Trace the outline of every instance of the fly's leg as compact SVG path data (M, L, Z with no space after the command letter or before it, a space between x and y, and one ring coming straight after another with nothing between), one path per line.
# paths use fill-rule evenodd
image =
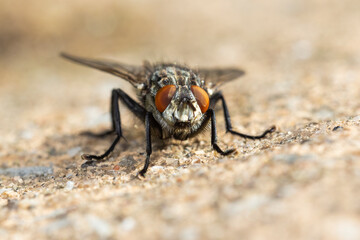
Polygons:
M145 173L146 173L150 163L150 156L152 152L151 139L150 119L151 114L152 113L147 112L145 117L145 121L146 139L146 154L147 154L144 166L142 170L138 173L143 177L145 177Z
M119 107L119 99L138 117L143 120L145 119L146 112L144 108L131 98L124 92L120 89L115 89L112 91L111 104L111 110L113 126L114 130L116 134L116 137L111 145L104 153L100 155L96 155L84 154L82 155L82 159L87 160L82 166L86 167L87 165L91 165L99 161L101 161L109 155L114 149L116 145L120 140L123 137L121 125L121 121Z
M221 92L218 92L212 96L210 100L210 104L212 107L220 100L222 101L222 105L224 114L225 121L226 131L234 135L236 135L247 139L251 139L253 140L265 138L267 134L274 132L276 129L276 127L274 126L264 131L262 134L258 135L249 135L245 134L232 130L232 127L229 112L227 107L226 102Z
M211 123L211 144L214 150L215 150L219 153L223 155L227 155L235 151L235 149L231 149L224 151L218 146L217 142L217 138L216 121L215 112L213 109L209 109L207 112L209 115L210 113Z

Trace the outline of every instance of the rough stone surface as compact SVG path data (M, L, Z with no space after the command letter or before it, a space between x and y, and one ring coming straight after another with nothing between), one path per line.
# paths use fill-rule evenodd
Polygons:
M360 104L359 97L360 75L360 4L358 0L232 1L160 1L36 1L31 4L23 0L13 2L3 0L0 5L0 239L258 239L360 239ZM152 61L164 60L184 62L191 66L235 66L245 68L246 76L223 86L222 90L228 103L234 128L247 134L258 134L275 123L277 131L262 141L246 140L226 134L220 105L217 117L219 143L222 148L237 148L236 152L226 158L211 150L209 130L195 139L182 142L176 141L154 142L151 165L145 179L135 178L145 159L144 127L124 106L120 106L125 137L108 160L86 168L81 167L84 162L80 157L82 153L102 153L111 143L113 135L102 139L89 138L79 133L89 130L99 132L110 127L109 103L111 88L120 88L131 93L131 86L116 77L72 64L57 57L60 51L91 57L110 58L131 64L139 64L145 59Z

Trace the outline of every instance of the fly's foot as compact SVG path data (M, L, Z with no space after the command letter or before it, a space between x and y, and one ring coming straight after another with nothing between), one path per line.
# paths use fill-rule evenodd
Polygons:
M145 172L143 168L142 170L138 172L137 177L140 179L144 179L145 177L146 170Z
M96 166L97 163L105 161L104 158L107 157L103 155L97 156L99 155L82 154L81 157L84 161L85 160L87 161L80 166L83 168L85 168L91 166Z
M147 154L147 155L143 169L140 171L139 170L138 177L146 178L145 177L145 173L147 172L150 162L150 154Z
M269 134L272 133L276 131L276 126L275 125L273 126L267 130L263 133L265 137L268 133Z
M256 136L244 134L233 130L232 129L228 129L227 132L231 133L231 134L239 136L246 139L256 140L265 138L266 136L267 135L275 131L277 127L273 126L272 127L263 132L261 135L256 135Z
M228 155L236 151L234 150L236 149L229 149L224 151L222 150L221 149L217 144L213 144L213 146L214 150L215 150L219 153L224 156Z
M89 161L102 159L101 156L86 154L82 154L81 157L83 160L87 160Z

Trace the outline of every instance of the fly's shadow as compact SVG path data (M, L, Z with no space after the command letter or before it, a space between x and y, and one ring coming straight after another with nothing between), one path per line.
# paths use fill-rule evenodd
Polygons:
M129 130L124 132L129 136L129 140L118 146L114 150L108 157L100 161L87 161L81 164L79 170L79 158L84 152L93 151L101 152L104 147L105 149L112 140L114 133L105 135L100 139L95 135L90 134L86 131L78 133L52 136L47 138L40 148L44 153L42 157L46 158L60 168L71 170L77 172L82 169L85 170L92 169L91 167L97 166L105 170L112 170L113 165L119 165L120 167L119 171L123 171L129 173L142 165L142 161L141 160L145 154L144 149L139 148L143 143L138 137L142 132L141 126L138 130L130 132ZM160 141L157 145L163 146Z

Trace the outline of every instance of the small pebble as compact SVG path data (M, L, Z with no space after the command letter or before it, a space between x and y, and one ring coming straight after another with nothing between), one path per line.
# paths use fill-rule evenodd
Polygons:
M191 164L200 164L201 162L201 160L199 159L193 159L191 162Z
M159 172L163 172L164 168L165 167L159 166L154 166L150 168L152 172L158 173Z
M13 190L9 188L3 188L5 189L0 189L0 195L4 193L4 192L11 191Z
M121 222L120 227L123 229L121 230L127 231L131 231L136 225L136 221L131 217L127 217Z
M199 150L195 151L195 154L198 155L204 155L205 153L205 151L203 150Z
M34 133L33 130L24 130L21 134L21 138L28 140L30 140L34 137Z
M344 128L340 126L337 126L333 128L332 131L340 131L344 129Z
M66 178L71 179L73 177L73 173L69 172L71 173L67 173L66 176Z
M67 181L66 185L64 189L67 191L71 191L74 187L75 183L72 181Z
M166 161L166 165L173 166L179 166L179 160L175 159L167 159Z
M0 189L0 197L4 199L12 199L17 198L19 197L19 193L16 192L12 189Z

